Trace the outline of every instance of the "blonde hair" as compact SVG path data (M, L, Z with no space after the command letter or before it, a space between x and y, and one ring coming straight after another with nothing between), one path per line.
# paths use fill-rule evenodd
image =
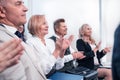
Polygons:
M86 24L83 24L79 29L79 38L81 38L82 39L84 35L84 29L88 26L90 25ZM95 40L91 37L93 36L90 36L89 39L93 44L95 44Z
M30 34L31 33L33 35L39 35L39 29L45 20L45 15L33 15L29 20L28 25L28 29Z

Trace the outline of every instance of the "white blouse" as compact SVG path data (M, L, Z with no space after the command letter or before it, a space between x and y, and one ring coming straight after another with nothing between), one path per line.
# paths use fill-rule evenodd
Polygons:
M59 69L63 67L64 66L64 62L61 58L57 58L61 60L58 60L54 57L50 51L47 46L42 43L41 39L35 36L33 36L27 40L26 43L28 44L32 47L37 51L37 54L33 54L36 55L39 61L37 62L36 63L37 66L40 66L40 64L43 70L44 74L48 74L51 70L54 65L56 64L56 69ZM44 41L47 42L47 39ZM47 45L50 43L46 43ZM33 55L32 53L31 55Z
M94 59L94 64L97 65L99 64L96 53L93 54L95 54ZM93 50L96 46L94 44L90 44L90 45L92 49Z

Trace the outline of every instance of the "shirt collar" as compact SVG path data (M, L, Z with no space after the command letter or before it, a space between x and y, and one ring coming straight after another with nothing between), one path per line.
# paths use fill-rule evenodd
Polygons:
M14 34L17 30L17 28L7 25L3 24L8 31Z
M56 33L54 36L59 39L60 38Z

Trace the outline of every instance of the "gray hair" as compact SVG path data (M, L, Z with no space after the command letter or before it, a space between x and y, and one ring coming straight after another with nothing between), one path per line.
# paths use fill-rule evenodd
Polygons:
M6 0L0 0L0 6L4 6L6 4Z

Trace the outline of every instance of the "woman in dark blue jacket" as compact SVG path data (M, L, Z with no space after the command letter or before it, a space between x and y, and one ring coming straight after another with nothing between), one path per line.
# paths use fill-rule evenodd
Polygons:
M80 28L79 32L80 36L81 39L78 39L77 42L77 46L76 46L78 50L79 51L83 51L85 56L87 56L83 59L79 60L77 60L78 62L78 66L82 66L86 67L90 69L96 69L98 72L98 77L104 77L105 79L106 80L112 80L111 69L103 68L99 68L99 65L101 65L100 59L108 52L111 50L107 47L101 51L99 51L99 50L101 43L100 41L98 44L96 44L94 39L91 37L92 31L91 27L87 24L85 24Z

